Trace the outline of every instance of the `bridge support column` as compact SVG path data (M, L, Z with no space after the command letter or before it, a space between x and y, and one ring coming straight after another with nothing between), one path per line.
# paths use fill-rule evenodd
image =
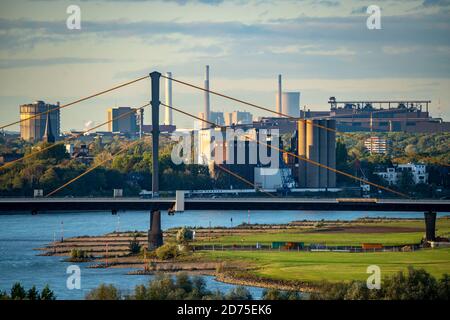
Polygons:
M436 212L429 211L424 213L425 220L426 234L426 241L434 241L436 240L435 235L436 215Z
M159 153L159 117L160 97L159 93L160 89L160 78L161 74L157 71L150 73L151 83L151 103L150 101L152 112L152 197L159 197L159 161L158 157Z
M163 236L161 228L161 213L158 209L154 210L150 213L150 228L148 232L148 251L153 250L163 245Z

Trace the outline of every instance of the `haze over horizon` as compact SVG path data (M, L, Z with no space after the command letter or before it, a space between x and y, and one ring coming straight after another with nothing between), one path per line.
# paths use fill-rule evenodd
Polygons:
M265 0L169 0L165 1L123 0L62 1L46 0L3 1L0 5L0 116L2 124L19 120L19 105L39 100L66 103L156 70L161 72L172 71L175 78L203 85L205 64L211 67L211 89L274 109L278 74L283 74L283 90L288 91L301 91L301 105L314 110L328 110L328 97L335 96L339 99L431 99L430 115L450 121L450 36L450 0L381 0L375 1L353 0L344 1L330 0L275 1ZM82 129L88 120L94 125L106 121L106 109L116 106L140 106L150 100L150 81L143 81L131 86L61 111L61 130ZM202 110L204 93L173 83L173 105L196 113ZM212 111L250 111L254 116L271 115L255 109L211 96ZM380 6L382 11L382 30L368 30L366 7L373 4ZM69 30L66 26L66 8L73 3L81 7L81 30ZM174 122L179 127L193 127L193 120L174 112ZM145 123L150 124L150 112L145 114ZM19 130L18 125L6 129Z

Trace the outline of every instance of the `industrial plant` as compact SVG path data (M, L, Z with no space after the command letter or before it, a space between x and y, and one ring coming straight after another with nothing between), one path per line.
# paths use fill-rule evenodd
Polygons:
M363 131L374 133L363 142L367 150L373 154L387 154L390 148L390 141L376 136L375 132L435 132L450 131L450 123L443 122L441 118L432 118L429 113L430 100L404 100L400 101L380 100L341 101L332 96L329 100L330 111L314 111L301 106L301 91L283 91L282 74L278 75L277 80L274 116L255 118L250 112L239 110L220 111L211 107L210 88L210 68L207 64L204 75L203 104L192 129L182 130L188 131L194 146L191 162L207 166L212 177L218 177L219 166L235 173L251 183L253 187L267 190L302 191L339 191L336 182L336 131L346 132ZM21 122L21 138L28 141L52 140L60 138L60 117L59 104L53 105L38 101L32 104L20 105L20 119L28 119ZM125 136L132 139L152 134L153 126L144 124L144 108L116 107L107 110L108 130L94 133L100 139L115 135ZM158 127L161 134L169 134L177 130L173 117L172 72L166 72L164 78L164 107L163 124ZM78 132L69 132L70 135L78 134L84 146L89 140ZM84 152L70 152L75 155L84 155L84 160L89 158ZM281 137L286 134L291 137L289 142L282 141ZM236 133L230 141L228 135L230 130Z

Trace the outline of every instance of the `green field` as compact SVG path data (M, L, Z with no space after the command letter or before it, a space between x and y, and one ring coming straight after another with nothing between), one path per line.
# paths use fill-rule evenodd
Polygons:
M224 261L248 263L251 273L261 277L282 280L294 280L312 283L323 280L334 281L365 280L368 276L366 270L369 265L377 265L381 268L382 276L388 275L412 266L416 268L423 268L435 276L440 278L443 273L450 273L450 248L443 248L439 249L425 249L413 252L388 252L364 253L318 252L304 252L236 251L207 251L196 254L203 258Z
M270 244L277 241L292 242L303 242L307 245L313 243L323 243L329 245L341 245L358 246L362 243L380 243L386 246L391 245L399 245L420 243L425 232L395 232L394 228L398 227L419 228L424 228L424 221L394 221L392 222L361 224L356 223L351 226L361 225L374 227L378 226L383 227L392 228L393 232L373 233L332 232L313 232L310 230L304 230L298 229L294 231L290 230L286 230L278 232L257 232L250 234L221 236L210 240L206 239L194 242L194 244L237 245L253 244L257 243L264 244ZM448 235L450 232L450 219L437 219L437 235Z
M423 236L423 233L403 233L381 234L342 233L336 234L309 233L305 232L292 233L285 232L281 233L277 233L257 234L241 236L236 235L230 236L224 236L210 241L196 242L193 244L203 244L230 245L234 244L238 245L253 244L257 243L264 244L270 244L277 241L288 242L303 242L307 245L314 243L323 243L330 246L335 245L339 245L358 246L362 243L380 243L384 245L398 245L419 243Z

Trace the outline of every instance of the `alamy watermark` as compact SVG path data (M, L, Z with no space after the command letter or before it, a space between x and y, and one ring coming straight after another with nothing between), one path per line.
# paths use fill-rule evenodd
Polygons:
M367 7L366 12L369 16L366 21L366 25L369 30L380 30L381 28L381 10L379 6L375 5L371 5Z
M75 265L71 265L67 267L66 272L67 274L71 274L68 277L66 281L66 285L67 289L72 290L77 289L81 289L81 270L79 266Z
M70 15L66 18L66 25L69 30L80 30L81 28L81 8L77 5L69 5L66 10L66 13Z
M171 152L171 159L173 163L177 165L184 164L198 164L207 165L212 161L217 164L258 164L273 170L267 170L265 174L276 174L279 168L280 156L280 135L278 129L253 131L247 132L241 129L236 129L228 128L225 130L216 130L212 129L208 130L196 131L194 133L178 132L172 133L171 138L176 143Z
M368 289L371 290L377 289L378 291L381 287L381 270L379 266L375 265L371 265L367 267L366 273L371 274L367 279L366 284Z

